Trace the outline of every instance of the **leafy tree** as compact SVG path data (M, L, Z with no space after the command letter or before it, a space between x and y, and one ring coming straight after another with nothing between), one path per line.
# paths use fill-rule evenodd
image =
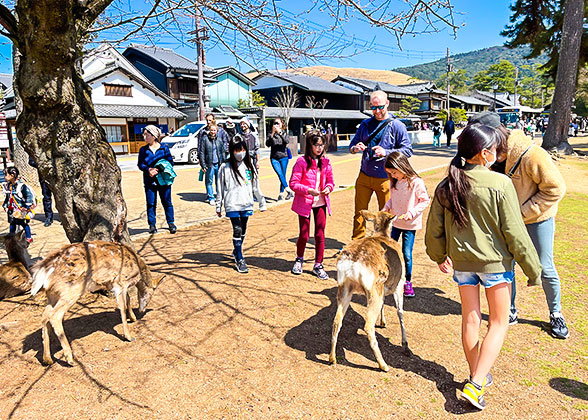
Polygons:
M462 69L458 69L457 71L451 72L449 77L450 83L450 92L458 95L466 93L469 89L469 79L467 75L466 70ZM440 76L436 81L436 86L443 90L446 87L447 81L447 73Z
M553 93L553 82L548 75L546 71L539 67L541 66L535 63L531 65L523 65L521 75L523 76L520 80L518 88L518 92L521 96L521 104L535 108L539 108L543 106L542 101L542 95L549 100Z
M464 109L460 108L450 108L450 114L456 124L465 121L467 121L467 117L466 112ZM444 110L442 110L437 114L436 118L441 119L442 119L444 123L447 121L447 112L444 108Z
M265 98L257 91L250 91L246 99L240 98L237 103L237 108L242 108L257 107L262 108L266 106Z
M492 65L486 70L478 72L474 77L474 82L473 87L476 89L486 91L492 91L495 84L498 87L496 91L514 93L515 66L512 63L506 60L500 60L500 62Z
M399 110L398 113L400 116L406 116L410 114L411 114L418 109L419 109L421 102L421 100L415 97L411 96L410 96L401 101L401 105Z
M501 34L511 39L505 44L512 47L523 45L529 45L531 49L530 57L535 57L546 51L550 58L548 62L544 67L555 80L555 89L551 109L549 124L545 133L542 146L547 149L555 148L569 154L573 151L567 140L567 135L572 103L574 99L578 69L584 67L588 59L588 29L586 25L587 21L588 3L583 0L517 0L511 7L512 13L510 20L511 24Z

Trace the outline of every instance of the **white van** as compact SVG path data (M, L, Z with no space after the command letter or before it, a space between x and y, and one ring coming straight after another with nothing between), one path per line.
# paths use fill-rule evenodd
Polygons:
M173 159L175 163L187 163L194 164L198 163L198 132L207 125L205 121L194 121L183 126L173 133L173 134L162 139L162 143L168 146L172 155Z

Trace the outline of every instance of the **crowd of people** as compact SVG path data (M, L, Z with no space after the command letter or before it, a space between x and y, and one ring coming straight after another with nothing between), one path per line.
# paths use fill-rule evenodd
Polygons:
M410 164L413 151L405 125L388 111L389 101L385 92L376 91L369 97L372 116L361 123L349 145L349 153L362 153L360 169L356 180L352 240L363 238L367 227L360 210L367 210L372 194L376 194L379 209L396 215L390 236L401 243L405 269L404 297L414 297L412 255L416 232L422 229L424 209L431 207L426 223L425 238L426 253L438 266L441 272L451 274L459 289L462 312L462 346L469 368L469 378L461 395L479 410L485 408L484 392L493 382L491 369L500 352L508 327L517 323L515 261L528 278L528 285L542 284L548 308L552 335L563 340L569 336L561 305L561 283L553 259L553 247L557 207L565 192L564 180L550 156L520 129L509 130L501 124L498 114L487 111L474 115L458 137L457 152L451 161L446 177L438 184L431 199L424 183ZM259 183L259 140L249 120L241 119L239 134L230 120L225 129L216 124L213 114L208 114L206 129L201 131L198 152L207 190L207 199L221 218L223 207L233 229L232 246L236 269L241 274L249 271L242 251L249 221L256 201L261 212L268 208ZM305 153L295 161L289 181L286 177L289 138L283 120L277 117L265 144L271 148L270 159L280 183L280 198L293 199L291 208L298 218L299 230L292 273L297 275L303 273L304 253L310 234L311 218L314 218L315 254L312 273L322 280L330 278L323 266L327 218L332 212L330 196L335 187L333 169L325 151L327 136L320 130L309 130L305 136ZM143 175L149 233L155 233L157 195L161 201L170 233L176 233L171 191L174 179L173 160L168 147L160 142L162 134L158 127L149 124L142 132L146 145L139 150L138 165ZM11 234L22 227L28 240L32 240L29 222L36 199L31 189L19 179L19 169L12 167L6 171L4 210L8 213ZM488 332L483 339L479 338L481 321L480 288L484 288L489 310ZM448 147L456 127L444 124Z

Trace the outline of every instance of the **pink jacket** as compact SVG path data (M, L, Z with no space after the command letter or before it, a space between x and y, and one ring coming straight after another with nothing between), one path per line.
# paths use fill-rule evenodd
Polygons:
M424 182L420 177L415 177L410 186L407 179L399 180L396 184L396 189L390 185L390 199L384 206L383 210L398 216L407 215L406 219L397 219L393 221L393 226L399 229L406 230L418 230L422 229L422 213L430 203L430 199L427 192Z
M289 186L295 193L294 199L292 205L292 210L299 215L305 217L309 217L311 213L314 197L308 193L308 189L315 188L317 179L318 168L314 159L309 168L303 155L297 159L292 171ZM328 158L322 156L321 161L321 184L319 189L321 191L328 186L332 192L334 188L334 181L332 167ZM329 215L331 214L329 195L324 195Z

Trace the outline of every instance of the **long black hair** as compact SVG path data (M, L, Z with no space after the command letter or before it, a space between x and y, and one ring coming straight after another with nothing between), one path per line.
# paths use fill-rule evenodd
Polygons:
M469 224L468 208L467 204L471 191L471 183L470 177L466 174L464 169L469 165L464 161L471 159L484 149L488 150L498 143L499 135L495 129L481 124L475 123L467 126L462 132L458 138L458 148L457 153L450 163L447 176L438 186L435 194L439 196L440 202L444 207L448 209L453 216L454 222L460 229L464 228Z
M243 162L250 171L251 175L252 181L254 180L257 174L256 168L254 166L246 143L240 134L236 134L229 142L229 157L228 161L234 176L236 180L240 183L239 179L243 179L242 175L238 169L239 163L234 156L234 152L238 150L244 150L246 153Z
M409 186L412 184L412 180L416 177L418 178L419 176L410 164L407 157L402 153L395 151L388 154L385 163L385 168L393 169L397 170L403 174L407 179ZM396 188L397 180L398 179L392 178L388 173L388 177L392 184L392 188Z
M326 150L326 146L327 144L326 140L326 136L322 134L319 130L313 129L305 134L306 145L305 146L305 152L304 157L307 164L307 168L311 166L312 161L315 157L312 156L312 146L316 145L319 141L319 140L323 142L324 146L322 153L315 158L319 159L317 164L319 169L321 168L321 162Z

